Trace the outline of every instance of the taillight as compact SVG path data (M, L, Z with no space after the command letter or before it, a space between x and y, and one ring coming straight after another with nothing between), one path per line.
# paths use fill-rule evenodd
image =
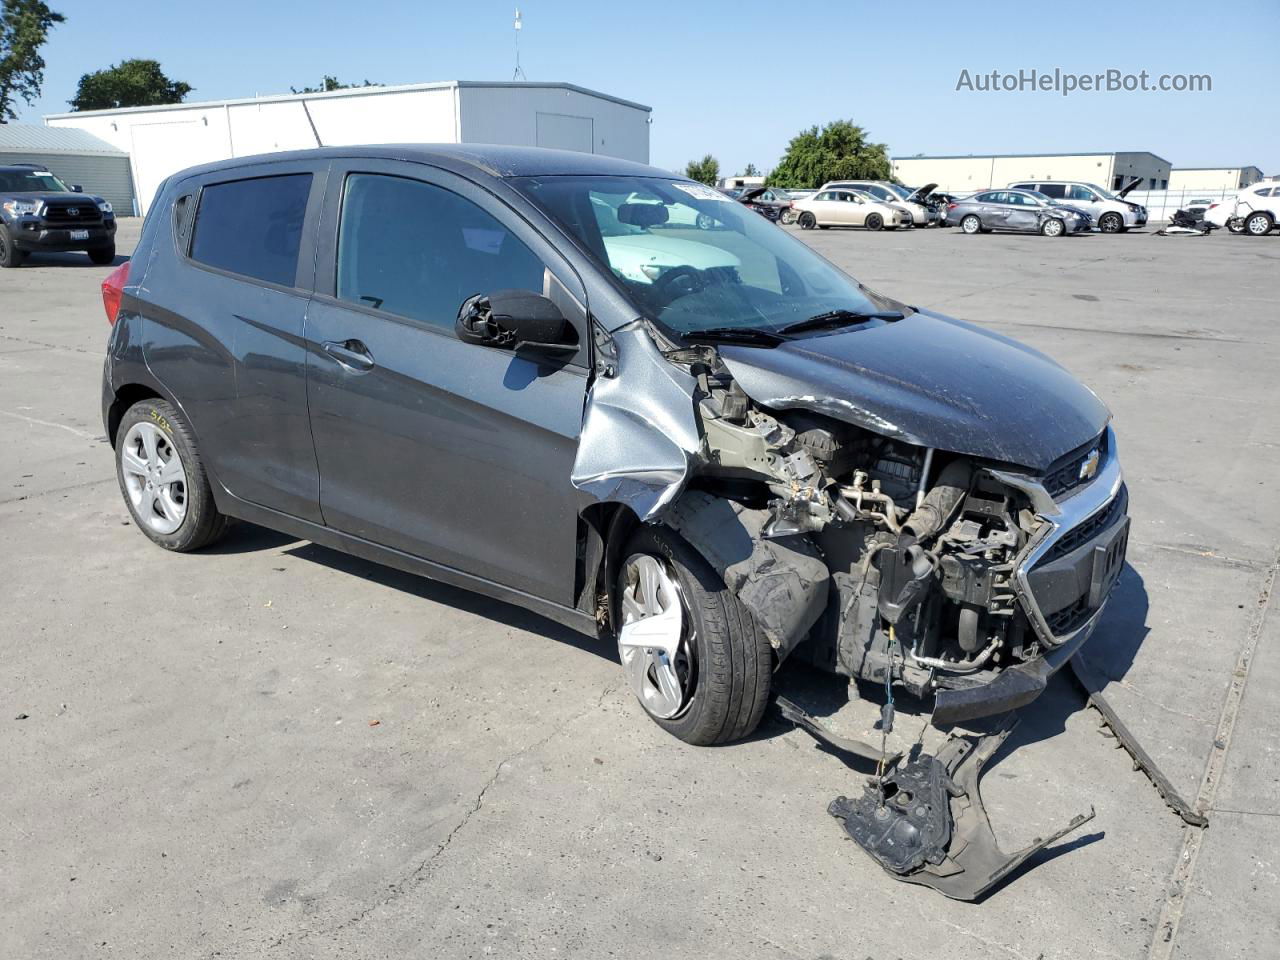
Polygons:
M104 307L106 312L109 325L114 325L120 308L124 287L128 280L130 263L126 261L110 273L101 285Z
M949 210L955 209L959 205L955 202L949 202L947 208Z

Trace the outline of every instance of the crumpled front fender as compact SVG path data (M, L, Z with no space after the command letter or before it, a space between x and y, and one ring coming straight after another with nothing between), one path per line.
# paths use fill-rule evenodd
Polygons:
M701 447L701 437L693 402L695 379L663 358L640 319L611 333L611 347L616 353L608 365L611 369L597 376L588 394L582 430L570 483L594 502L619 502L629 507L643 521L652 520L681 493L688 479L693 461Z

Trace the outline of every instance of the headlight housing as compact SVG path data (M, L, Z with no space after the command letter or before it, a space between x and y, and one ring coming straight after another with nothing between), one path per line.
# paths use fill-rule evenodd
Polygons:
M97 201L97 206L100 211L105 214L111 214L113 210L111 203L104 200Z
M12 216L37 215L42 205L42 201L10 200L3 203L4 210Z

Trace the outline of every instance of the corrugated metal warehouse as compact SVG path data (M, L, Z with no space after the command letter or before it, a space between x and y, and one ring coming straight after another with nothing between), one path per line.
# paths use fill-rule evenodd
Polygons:
M1120 189L1137 176L1143 179L1137 188L1147 190L1163 190L1168 188L1171 168L1170 162L1148 151L1102 153L895 157L891 159L894 176L904 184L914 186L935 182L944 192L963 193L994 187L1004 187L1018 181L1037 179L1089 182L1110 190Z
M27 162L40 165L68 184L82 186L87 194L99 196L111 203L119 215L128 216L134 211L134 193L128 153L82 130L53 128L40 125L0 124L0 165Z
M1175 168L1171 174L1169 187L1171 191L1203 190L1220 191L1232 191L1246 187L1263 179L1262 170L1255 166L1246 166L1235 168Z
M161 182L171 174L189 166L234 157L321 146L399 143L485 143L562 148L648 163L650 107L565 83L450 82L346 89L338 91L50 115L44 121L55 130L79 129L102 139L132 157L136 193L144 210Z

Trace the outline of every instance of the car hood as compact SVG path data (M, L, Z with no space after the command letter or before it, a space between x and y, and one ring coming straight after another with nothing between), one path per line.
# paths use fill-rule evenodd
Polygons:
M1135 177L1131 182L1116 193L1117 197L1122 200L1137 186L1143 181L1143 177Z
M938 185L937 183L930 183L916 189L904 199L909 202L923 203Z
M1096 395L1050 358L1011 339L938 314L920 310L895 323L870 324L831 334L789 341L770 349L725 345L718 348L723 361L744 391L758 403L777 409L810 409L889 437L920 445L1043 471L1063 455L1100 435L1109 420L1109 411Z
M99 198L83 193L52 191L23 191L19 192L6 192L3 196L25 200L57 200L80 201L97 204Z

